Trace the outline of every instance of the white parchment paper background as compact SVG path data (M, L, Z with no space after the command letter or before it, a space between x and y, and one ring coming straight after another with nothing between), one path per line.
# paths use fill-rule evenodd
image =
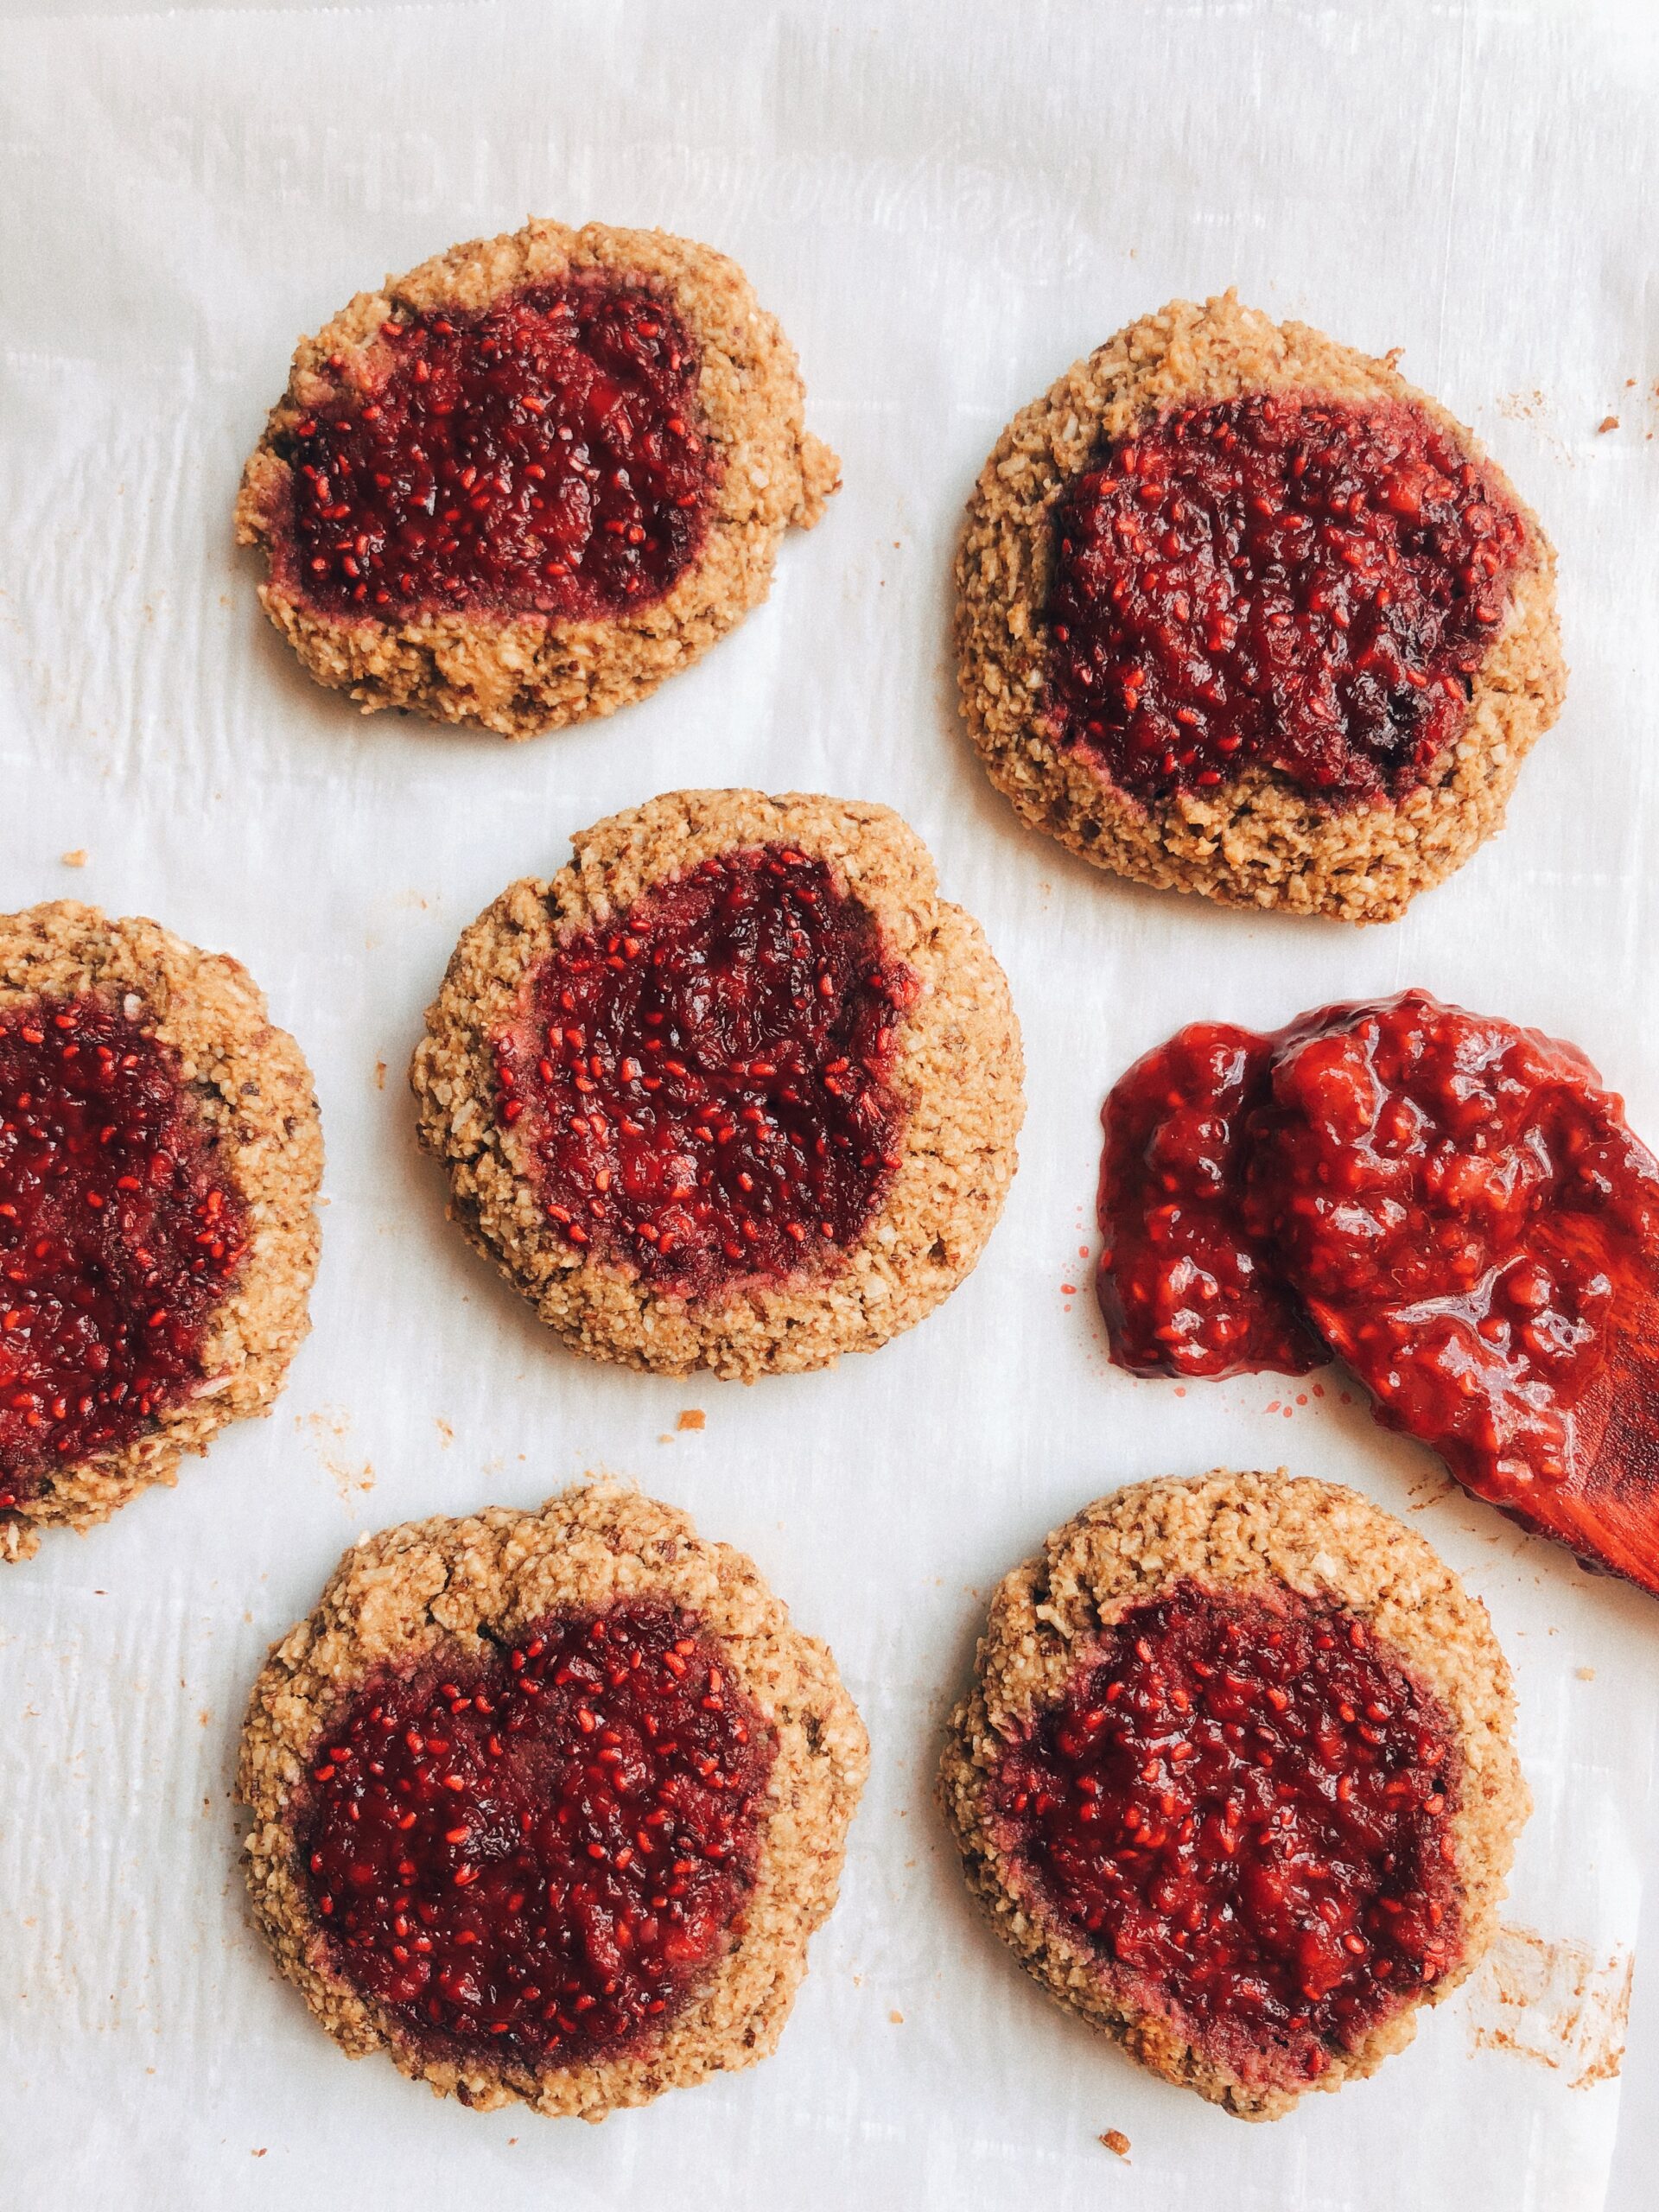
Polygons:
M1274 1023L1319 1001L1414 982L1580 1041L1659 1139L1659 760L1655 701L1659 315L1651 272L1658 61L1649 9L1400 4L756 5L686 4L67 16L0 22L0 905L82 895L241 956L316 1069L330 1154L315 1328L277 1412L83 1542L60 1536L0 1585L0 2206L189 2207L1157 2207L1157 2212L1569 2212L1652 2203L1659 2110L1640 2062L1592 2087L1653 1866L1659 1610L1515 1532L1335 1392L1301 1406L1271 1376L1180 1393L1111 1371L1087 1287L1099 1096L1131 1057L1191 1017ZM227 1788L241 1704L261 1658L365 1527L543 1494L594 1468L626 1471L752 1551L807 1628L831 1637L872 1728L875 1767L836 1915L774 2061L594 2129L438 2104L379 2062L349 2066L272 1976L245 1923ZM1579 2024L1559 1987L1509 2053L1492 1989L1459 1995L1376 2080L1253 2131L1144 2077L1039 1997L972 1918L928 1802L938 1735L992 1582L1082 1502L1128 1478L1226 1461L1339 1477L1413 1519L1484 1596L1516 1666L1535 1815L1522 1840L1509 1916L1589 1969ZM1253 920L1103 879L1017 827L959 741L945 652L948 563L962 499L1001 424L1076 356L1149 306L1236 283L1247 299L1403 361L1486 438L1555 535L1573 681L1565 717L1526 770L1504 837L1391 930ZM750 1389L603 1372L557 1352L444 1224L438 1184L414 1157L402 1071L455 934L510 878L558 865L570 830L666 787L731 783L817 789L892 802L931 843L947 892L981 915L1011 975L1032 1066L1023 1169L979 1273L935 1319L872 1359ZM235 480L298 334L384 272L532 212L675 227L734 252L800 347L815 424L844 455L846 486L818 533L786 547L771 603L696 670L615 721L516 748L352 712L306 683L263 621L228 527Z

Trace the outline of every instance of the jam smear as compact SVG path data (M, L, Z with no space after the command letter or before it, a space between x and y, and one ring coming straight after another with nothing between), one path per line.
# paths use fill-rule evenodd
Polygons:
M526 286L481 310L429 311L386 321L377 342L359 357L334 356L334 391L281 442L292 471L291 546L278 561L286 588L326 614L394 620L421 612L542 616L560 621L612 617L647 606L668 590L699 550L720 467L698 404L698 352L679 315L644 283L582 274L558 283Z
M1185 1033L1129 1071L1107 1103L1100 1288L1116 1362L1142 1372L1226 1374L1243 1365L1304 1370L1270 1355L1274 1333L1293 1313L1367 1385L1379 1421L1428 1443L1464 1486L1595 1562L1659 1592L1659 1164L1628 1128L1621 1103L1574 1047L1410 991L1386 1001L1323 1009L1268 1035L1224 1032L1256 1072L1244 1090L1220 1087L1207 1118L1201 1092L1211 1028ZM1188 1287L1197 1253L1224 1289L1206 1302ZM1209 1256L1209 1243L1249 1268L1242 1285ZM1174 1311L1174 1334L1162 1340L1141 1317ZM1198 1077L1184 1088L1166 1073L1171 1061Z
M1459 1956L1461 1894L1450 1843L1460 1764L1440 1703L1363 1624L1337 1605L1281 1590L1215 1590L1186 1580L1108 1627L1060 1698L1003 1757L990 1786L1000 1835L1038 1899L1097 1955L1104 1975L1140 2010L1171 2019L1198 2048L1249 2082L1300 2084L1316 2077L1378 2022L1430 1987Z
M581 1617L550 1617L478 1659L437 1661L368 1683L315 1746L296 1841L333 1968L424 2048L467 2061L487 2057L542 2068L619 2056L664 2030L729 1948L753 1883L776 1738L695 1617L642 1598Z
M1298 1375L1322 1363L1325 1356L1263 1247L1244 1224L1240 1151L1242 1123L1266 1097L1272 1043L1257 1033L1225 1025L1194 1024L1144 1057L1111 1091L1103 1116L1106 1134L1097 1211L1105 1243L1096 1276L1116 1363L1135 1373L1214 1377L1267 1369Z
M656 889L617 922L565 941L529 982L524 1015L495 1040L499 1117L527 1141L532 1179L549 1220L578 1250L617 1264L663 1293L690 1298L838 1263L864 1232L898 1166L907 1109L891 1083L899 1029L919 988L912 971L887 954L878 923L822 862L782 845L721 854Z
M156 1038L143 1006L92 995L35 999L0 1008L0 1510L35 1496L60 1465L130 1442L162 1410L187 1398L204 1380L201 1351L213 1313L237 1278L247 1243L246 1208L215 1157L215 1138L184 1085L175 1053Z
M1356 404L1314 394L1256 394L1166 410L1140 431L1118 441L1064 490L1054 511L1055 563L1048 607L1047 702L1056 740L1096 762L1121 789L1147 800L1213 788L1256 761L1331 806L1400 796L1421 782L1463 723L1472 683L1506 612L1510 579L1528 549L1527 526L1488 468L1474 464L1421 408L1401 402Z

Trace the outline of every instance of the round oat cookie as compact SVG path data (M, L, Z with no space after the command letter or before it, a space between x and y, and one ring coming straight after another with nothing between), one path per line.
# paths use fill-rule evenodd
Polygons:
M247 1866L255 1916L281 1970L349 2056L385 2049L403 2072L480 2109L512 2102L591 2120L771 2054L806 1970L808 1941L835 1905L847 1829L868 1771L868 1738L827 1646L798 1632L747 1557L697 1536L688 1516L616 1484L571 1488L531 1513L493 1507L467 1520L436 1518L384 1530L346 1552L311 1615L276 1646L253 1690L242 1741L236 1794L253 1815Z
M412 1063L421 1141L448 1170L453 1217L569 1344L592 1357L671 1374L702 1368L740 1378L831 1364L841 1352L874 1349L927 1314L975 1267L1014 1171L1023 1103L1020 1038L1004 976L975 920L938 898L931 858L907 825L882 806L817 797L715 790L667 794L576 836L574 859L554 880L515 883L461 937Z
M957 632L963 715L991 778L1026 821L1101 867L1159 887L1362 922L1396 919L1417 892L1452 874L1498 827L1524 754L1559 712L1566 679L1554 609L1554 554L1540 524L1466 428L1397 374L1393 356L1374 360L1296 322L1277 326L1229 294L1199 307L1179 301L1134 323L1071 370L1009 424L979 476L958 556Z
M110 920L90 906L60 900L0 918L0 1560L31 1556L47 1524L92 1528L150 1484L173 1482L182 1454L202 1450L226 1422L270 1409L308 1325L307 1298L317 1260L321 1137L310 1075L295 1040L269 1022L263 995L237 961L197 950L144 918Z
M1514 1709L1510 1673L1484 1611L1421 1539L1351 1491L1281 1471L1140 1482L1088 1507L998 1586L976 1660L975 1688L950 1720L938 1791L971 1890L1022 1964L1050 1993L1153 2071L1247 2119L1279 2117L1306 2091L1368 2075L1412 2038L1419 2006L1437 2003L1470 1974L1491 1941L1529 1795L1510 1744Z
M533 220L517 233L457 246L354 300L296 353L288 386L245 471L235 516L238 540L264 554L264 608L319 683L347 692L365 712L397 706L515 740L616 710L694 660L766 597L784 531L816 524L840 478L836 456L803 428L804 391L793 349L734 264L708 247L664 233Z

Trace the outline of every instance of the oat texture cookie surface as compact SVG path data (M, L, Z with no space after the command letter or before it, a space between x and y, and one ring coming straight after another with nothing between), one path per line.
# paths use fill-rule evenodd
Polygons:
M146 918L108 919L92 907L65 900L0 918L0 1561L29 1556L49 1523L89 1529L151 1484L173 1481L181 1455L202 1450L226 1422L269 1409L308 1325L307 1300L317 1259L321 1139L310 1075L295 1040L269 1022L264 995L234 959L199 950Z
M708 247L664 233L534 221L517 233L458 246L353 301L296 353L288 385L245 470L236 516L238 538L264 556L264 609L319 683L346 692L365 712L392 706L516 739L627 705L696 658L765 598L785 531L814 524L839 480L836 458L803 427L804 391L793 349L734 264Z
M868 1768L866 1734L826 1645L799 1633L747 1558L697 1536L686 1516L614 1483L570 1490L539 1509L412 1522L363 1540L342 1559L314 1611L276 1647L253 1691L242 1742L237 1793L253 1815L246 1865L256 1917L279 1966L327 2031L353 2057L384 2049L404 2073L478 2108L522 2100L542 2112L593 2119L770 2055L806 1969L808 1941L835 1904L847 1831Z
M963 715L991 778L1025 820L1105 869L1225 902L1371 921L1396 918L1417 892L1446 877L1499 827L1523 756L1557 714L1566 683L1554 607L1554 554L1539 523L1466 429L1395 372L1298 323L1278 325L1227 296L1198 306L1180 301L1140 320L1075 365L1006 429L977 480L958 556L957 630Z
M1023 1105L1020 1039L1005 978L973 918L938 898L931 859L907 825L884 807L817 797L714 790L667 794L576 836L573 861L552 880L515 883L461 937L411 1065L422 1142L448 1170L454 1217L563 1339L587 1356L672 1374L703 1368L735 1377L823 1366L844 1351L874 1349L924 1317L971 1270L996 1219L1013 1173Z
M1484 1612L1424 1541L1353 1491L1281 1471L1141 1482L1087 1508L997 1588L970 1693L951 1718L938 1792L971 1888L998 1932L1045 1988L1153 2071L1248 2119L1277 2118L1304 2093L1369 2074L1412 2038L1420 2007L1437 2003L1469 1974L1491 1941L1529 1796L1510 1745L1514 1706L1509 1671Z

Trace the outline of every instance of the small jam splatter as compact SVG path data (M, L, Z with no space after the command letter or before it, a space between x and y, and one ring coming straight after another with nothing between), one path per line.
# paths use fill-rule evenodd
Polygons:
M753 1883L775 1740L766 1721L734 1682L723 1655L690 1618L645 1599L624 1601L594 1617L548 1619L477 1660L368 1684L316 1747L296 1841L334 1968L366 1999L389 2009L417 2043L470 2059L493 2056L539 2066L617 2056L663 2028L724 1953Z
M158 1412L188 1396L204 1378L200 1355L211 1317L237 1274L246 1245L245 1207L214 1157L215 1137L184 1086L175 1053L157 1040L137 999L124 1011L99 995L35 1000L0 1009L0 1510L35 1494L56 1465L130 1442Z
M1143 798L1214 787L1256 761L1333 805L1403 793L1421 781L1462 725L1471 685L1505 613L1510 579L1528 545L1524 524L1492 479L1419 408L1395 402L1361 407L1316 396L1255 394L1172 410L1117 444L1065 488L1055 509L1055 568L1049 603L1048 704L1056 736L1096 761L1121 788Z
M495 1041L500 1119L527 1140L537 1190L550 1222L569 1241L672 1294L705 1297L744 1279L772 1278L838 1262L861 1236L898 1166L906 1110L890 1082L899 1028L918 990L913 973L886 955L878 924L821 861L782 846L723 854L658 888L624 918L565 942L530 982L526 1016Z
M353 361L334 356L335 390L282 442L292 471L291 545L278 557L283 582L318 610L347 618L397 620L418 610L542 615L559 621L607 617L645 606L665 593L699 550L718 469L699 408L697 352L678 315L645 285L588 274L519 289L484 310L429 311L386 321L377 342Z
M1659 1519L1654 1510L1659 1408L1659 1165L1625 1124L1622 1106L1575 1048L1410 991L1383 1003L1326 1008L1269 1035L1202 1027L1184 1033L1128 1071L1108 1101L1100 1213L1105 1244L1099 1281L1116 1361L1136 1372L1217 1375L1252 1367L1303 1372L1323 1346L1344 1358L1374 1395L1377 1419L1431 1444L1464 1485L1589 1557L1659 1590Z
M1337 1606L1282 1592L1216 1592L1187 1580L1109 1626L1060 1700L1003 1758L991 1783L994 1816L1033 1896L1095 1951L1103 1973L1140 2010L1165 2017L1249 2082L1305 2082L1447 1971L1461 1948L1460 1901L1449 1831L1459 1786L1448 1723L1434 1698L1362 1624Z

